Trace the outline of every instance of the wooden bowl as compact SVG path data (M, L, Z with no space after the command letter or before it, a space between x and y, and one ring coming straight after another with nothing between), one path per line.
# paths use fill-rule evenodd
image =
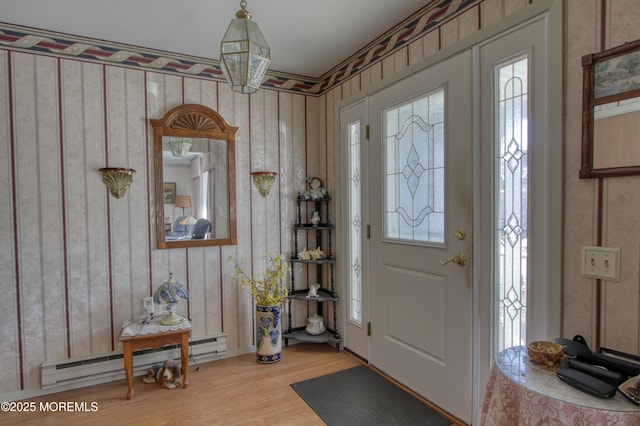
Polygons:
M535 341L528 344L528 354L531 361L537 364L545 365L550 367L559 362L564 353L564 347L557 343L549 341Z

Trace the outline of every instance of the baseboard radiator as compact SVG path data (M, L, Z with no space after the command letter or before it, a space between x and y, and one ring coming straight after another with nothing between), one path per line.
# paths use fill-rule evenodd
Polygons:
M125 377L123 357L122 353L83 359L66 360L58 363L46 363L41 365L41 379L42 389L49 389L66 390L124 379ZM174 359L179 362L181 355L180 345L170 345L157 349L135 351L133 356L134 376L143 375L152 365L159 364L168 359ZM224 354L227 350L227 340L225 335L190 341L190 366L214 360Z

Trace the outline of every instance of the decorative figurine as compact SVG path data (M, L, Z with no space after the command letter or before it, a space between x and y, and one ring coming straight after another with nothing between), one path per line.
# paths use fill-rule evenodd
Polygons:
M311 315L308 319L308 323L306 329L306 333L313 335L319 335L325 332L326 328L323 323L323 317L316 315Z
M309 189L305 190L303 194L304 199L308 200L310 199L317 200L325 198L327 194L326 190L323 186L323 182L320 178L316 177L307 176L306 180L309 186Z
M319 222L320 224L321 219L318 211L314 211L311 218L311 222L313 225L314 226L318 226Z
M315 283L317 284L311 284L309 290L308 295L305 297L309 298L314 297L318 297L318 291L321 286L320 285L320 284Z

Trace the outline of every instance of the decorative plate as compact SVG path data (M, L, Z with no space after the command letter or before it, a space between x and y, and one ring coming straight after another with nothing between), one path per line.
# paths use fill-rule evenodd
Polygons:
M618 388L624 395L636 404L640 404L640 376L636 376L631 378L625 382L621 384Z

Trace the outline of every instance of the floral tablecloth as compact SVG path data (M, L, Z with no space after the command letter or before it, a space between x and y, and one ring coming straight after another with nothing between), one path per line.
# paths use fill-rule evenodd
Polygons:
M520 425L535 426L564 425L589 426L604 425L608 426L617 425L623 426L640 425L640 407L618 392L614 398L599 398L578 390L563 382L556 376L557 368L545 368L529 362L525 345L501 351L491 369L484 397L480 419L480 425L497 426Z

